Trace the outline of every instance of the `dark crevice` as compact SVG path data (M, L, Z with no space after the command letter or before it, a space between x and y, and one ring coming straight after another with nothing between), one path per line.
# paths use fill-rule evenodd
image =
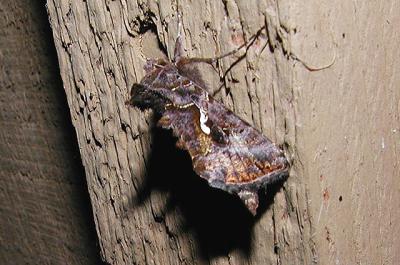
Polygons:
M156 37L157 35L157 41L158 47L166 56L168 53L167 48L163 44L160 39L158 33L157 27L155 23L154 24L154 20L156 16L153 12L149 11L146 11L144 15L144 19L143 19L139 16L137 16L135 22L132 23L134 23L134 27L132 27L137 29L138 34L142 35L149 31L153 33Z

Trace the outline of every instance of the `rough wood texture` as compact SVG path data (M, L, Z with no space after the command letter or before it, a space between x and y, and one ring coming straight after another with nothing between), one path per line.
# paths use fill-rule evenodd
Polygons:
M310 209L312 215L313 239L317 246L320 264L398 264L400 260L400 228L398 224L400 217L400 98L400 33L397 29L400 25L400 2L395 0L380 3L359 1L326 2L314 1L307 6L298 6L291 18L296 21L297 33L293 40L295 53L315 65L320 65L329 60L336 51L336 60L334 65L325 71L310 72L298 65L293 69L293 88L296 101L297 148L298 161L302 166L299 172L307 186Z
M0 264L100 264L100 256L97 250L97 242L85 179L76 143L76 136L71 124L68 107L57 65L56 55L46 12L44 1L7 0L0 3Z
M315 1L306 5L301 1L182 1L177 2L163 1L94 1L48 0L48 9L59 58L62 77L86 172L102 254L106 261L113 264L188 264L199 263L222 264L327 264L376 263L395 264L399 257L396 251L400 246L399 228L395 224L399 217L399 126L400 97L398 72L400 67L398 33L400 5L394 0L379 3ZM190 56L210 57L232 50L266 24L268 33L251 47L242 61L236 56L223 59L218 68L220 76L230 69L223 81L225 86L218 91L219 77L204 66L204 78L216 92L217 98L276 142L284 145L293 163L289 179L281 189L278 185L269 189L260 216L254 220L239 206L238 202L225 194L208 188L192 171L189 158L175 149L170 135L151 128L152 118L150 114L127 108L124 104L131 86L143 76L143 59L162 56L162 51L172 54L177 31L176 6L182 13L186 48ZM310 71L306 66L318 68L327 68L320 71Z

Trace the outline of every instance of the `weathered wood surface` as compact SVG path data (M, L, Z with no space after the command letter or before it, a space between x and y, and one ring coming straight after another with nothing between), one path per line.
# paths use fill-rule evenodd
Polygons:
M5 0L0 2L0 264L100 264L100 256L97 249L97 242L83 168L81 164L74 131L70 120L69 111L57 64L57 60L44 1Z
M400 232L396 222L399 218L400 187L399 168L399 74L399 31L399 4L394 0L383 3L315 1L306 4L302 1L207 1L140 1L94 1L48 0L48 10L57 49L62 77L86 173L102 255L107 262L114 264L188 264L199 263L222 264L394 264L399 260ZM162 56L164 49L171 56L177 31L177 6L182 14L186 48L189 56L210 57L232 50L266 24L268 32L247 53L243 61L234 56L223 59L218 68L220 77L230 69L223 81L224 87L215 93L217 98L276 142L283 145L293 164L289 178L282 188L278 186L270 189L259 217L253 220L236 201L223 193L209 189L192 171L187 157L175 149L171 137L152 128L153 121L150 113L127 108L124 104L131 86L143 76L145 59ZM203 66L205 78L212 89L217 90L220 81L218 75ZM320 71L310 71L305 65L316 68L327 68Z

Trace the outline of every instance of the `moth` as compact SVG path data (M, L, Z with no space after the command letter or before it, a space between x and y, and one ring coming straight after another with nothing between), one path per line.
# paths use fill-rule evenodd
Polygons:
M165 129L172 129L173 133L177 138L176 146L187 151L191 158L194 171L202 178L206 180L211 187L223 190L239 197L250 212L255 216L259 201L258 194L259 190L267 185L287 176L288 172L288 162L283 153L277 146L253 127L212 97L201 78L201 74L195 66L201 62L210 63L222 57L212 59L190 58L184 56L181 37L179 33L175 45L173 60L157 59L149 59L144 67L145 75L139 83L133 85L130 100L126 101L130 105L143 109L151 108L158 114L159 118L157 125Z

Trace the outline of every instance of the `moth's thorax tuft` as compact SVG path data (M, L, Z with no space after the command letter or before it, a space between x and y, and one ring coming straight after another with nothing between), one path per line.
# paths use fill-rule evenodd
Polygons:
M159 67L164 66L170 63L170 62L164 59L148 59L143 67L146 73L147 74L158 68L161 68Z

